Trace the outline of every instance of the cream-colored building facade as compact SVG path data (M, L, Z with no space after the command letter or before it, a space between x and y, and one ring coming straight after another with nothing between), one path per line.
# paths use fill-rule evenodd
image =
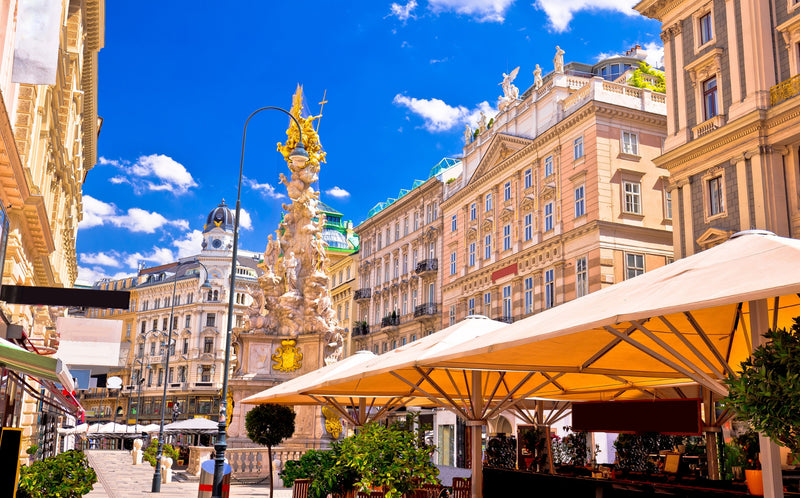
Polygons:
M9 223L8 239L3 270L3 284L34 286L71 287L77 275L75 240L82 213L81 188L87 173L95 164L100 121L97 115L98 52L104 45L104 4L103 0L61 1L61 7L46 23L19 0L13 0L0 3L0 160L0 201L7 211ZM39 413L36 401L8 383L2 387L8 401L3 407L3 426L23 427L23 449L31 444L44 442L44 432L54 433L61 412ZM21 325L27 338L22 344L41 353L53 353L58 345L54 319L60 311L45 306L37 307L2 304L0 308L10 323ZM44 26L47 35L57 41L46 65L51 75L32 75L23 71L26 48L18 35L22 28ZM43 454L51 454L55 451L47 438ZM33 57L44 55L34 51Z
M641 13L662 23L662 39L664 43L667 90L667 135L665 153L655 162L670 173L668 190L673 194L675 216L674 235L675 257L684 257L720 243L739 230L765 229L782 236L800 237L800 126L800 39L800 3L793 0L766 2L754 0L730 0L711 2L643 0L634 7Z
M572 63L545 76L540 86L527 91L494 119L493 127L483 130L464 147L463 174L444 188L442 208L444 226L443 243L443 327L476 313L509 323L668 263L672 258L671 207L665 171L652 162L661 154L666 130L666 108L664 94L626 85L620 72L637 61L636 57L617 58L590 66ZM609 65L617 65L613 82L600 76Z

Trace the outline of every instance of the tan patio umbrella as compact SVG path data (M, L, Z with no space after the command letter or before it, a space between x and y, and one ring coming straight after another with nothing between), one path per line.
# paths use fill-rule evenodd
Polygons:
M241 403L250 404L272 403L290 405L328 405L354 426L360 427L372 420L378 420L405 406L408 396L357 396L349 394L336 396L332 395L314 395L313 388L332 376L343 375L361 370L363 365L377 356L370 351L358 351L352 355L332 364L284 382L243 399Z

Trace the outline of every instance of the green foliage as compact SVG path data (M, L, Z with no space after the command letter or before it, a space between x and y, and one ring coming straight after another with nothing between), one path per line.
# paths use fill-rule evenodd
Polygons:
M489 129L493 126L494 122L494 118L490 118L489 122L487 124L487 129Z
M768 342L755 349L751 357L741 363L741 371L738 378L729 377L726 381L730 394L724 401L725 406L733 409L740 419L749 421L752 428L789 448L792 453L800 453L800 317L795 317L790 331L784 328L767 332L764 336Z
M26 453L29 455L35 455L38 451L39 447L35 444L30 446L26 449Z
M291 487L296 479L304 478L313 480L308 492L308 498L325 498L330 494L343 494L354 487L359 478L355 471L339 463L339 453L340 443L332 443L332 450L325 451L315 450L308 450L299 460L286 462L284 469L280 474L284 487Z
M656 463L647 457L651 454L657 454L662 450L673 450L679 445L686 445L686 454L703 454L705 449L702 438L694 436L688 437L663 435L656 433L646 433L642 434L620 434L613 444L617 455L616 467L623 471L654 473L657 469Z
M60 454L54 457L48 457L34 463L30 466L22 466L20 470L20 485L17 498L77 498L89 493L97 479L96 473L89 465L88 461L82 451L72 450Z
M733 467L738 467L745 468L745 457L742 448L734 441L724 444L723 449L722 461L723 463L722 473L725 480L733 480L735 476L734 477Z
M540 427L535 427L531 428L526 428L520 431L520 443L522 447L532 459L530 464L526 470L530 470L538 472L544 472L548 470L547 466L548 462L547 447L547 435L545 430Z
M156 463L156 458L158 443L158 439L153 438L149 446L143 451L143 460L147 461L151 466L155 467ZM178 450L169 444L164 444L162 448L162 454L173 459L174 462L178 460L179 454Z
M758 433L752 430L747 431L736 438L736 444L741 449L744 469L761 469L761 465L759 457L760 447L759 437Z
M663 72L653 68L644 62L640 62L638 67L633 73L628 83L631 86L648 89L660 93L665 93L665 78ZM650 82L655 79L655 83Z
M355 471L359 477L358 485L362 488L384 488L387 498L398 498L415 487L416 483L437 483L438 469L430 462L434 447L426 445L421 437L421 430L416 431L410 430L410 425L414 421L406 420L387 427L374 423L364 426L359 433L342 441L339 448L337 463Z
M292 436L295 429L295 413L290 407L274 404L262 404L255 407L246 414L245 426L248 437L254 442L264 446L271 447L280 444L283 440Z
M577 466L585 466L588 461L587 457L588 453L587 440L587 434L584 432L572 432L570 426L565 426L564 430L570 433L563 438L556 437L552 439L553 463Z

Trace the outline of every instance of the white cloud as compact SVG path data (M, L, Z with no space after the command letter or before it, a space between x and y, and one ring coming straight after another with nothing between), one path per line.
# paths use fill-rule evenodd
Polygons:
M75 284L91 286L102 279L109 278L115 280L120 279L134 275L130 272L118 272L114 274L110 274L102 268L98 266L92 268L79 266L78 269L78 275Z
M641 48L646 54L645 61L647 64L656 68L660 68L664 66L664 50L663 45L657 42L648 42ZM624 55L620 53L605 52L598 54L594 59L598 61L617 56L621 56Z
M331 197L342 198L348 197L351 195L348 191L337 186L334 186L334 187L324 192L328 195L333 196Z
M444 57L443 59L430 59L430 64L434 64L447 62L448 61L448 57Z
M79 225L79 229L90 228L96 226L103 225L107 218L114 215L116 211L116 207L112 204L106 203L98 200L88 195L82 195L83 217Z
M183 165L168 156L161 154L154 154L146 156L140 156L134 163L124 160L110 160L101 156L99 163L103 165L112 165L122 170L124 174L112 177L109 181L114 184L128 183L132 186L136 194L141 194L147 191L167 191L177 195L185 194L190 188L198 186L192 176Z
M138 252L129 255L124 259L127 266L131 268L137 269L139 262L153 263L156 266L167 263L174 262L176 259L171 250L167 248L154 247L152 252L148 254L147 253L143 254Z
M281 199L286 197L286 195L282 193L276 191L276 188L272 185L268 183L259 183L256 181L248 178L244 178L244 182L246 186L261 193L261 195L267 198L277 199Z
M545 13L549 19L553 30L557 32L562 32L567 31L574 14L583 10L610 10L620 12L630 16L638 14L632 8L639 0L536 0L534 5Z
M408 4L403 5L396 3L392 3L390 7L390 16L394 16L403 21L407 21L409 18L413 18L413 11L418 5L415 0L409 0Z
M193 231L186 233L183 239L174 240L172 243L173 246L177 247L178 251L177 257L182 258L197 254L202 250L203 233L199 230L193 230Z
M79 258L81 263L115 267L120 267L121 263L118 259L116 254L107 254L103 252L97 253L82 253Z
M424 119L423 127L429 131L434 132L447 131L461 124L468 123L474 128L477 123L482 110L489 120L496 112L487 101L482 102L474 109L470 110L463 106L452 107L440 99L419 99L398 94L393 98L393 103L404 106Z
M252 219L249 213L244 208L240 208L240 213L241 219L239 225L241 229L248 230L253 230Z
M435 12L454 12L474 17L479 21L492 22L503 22L505 17L505 13L515 0L429 0L430 8Z
M128 209L127 214L119 214L115 205L98 200L85 194L82 199L83 205L83 218L79 225L79 229L85 229L108 224L135 232L154 233L156 229L168 226L172 226L186 230L190 227L187 221L182 219L174 220L168 220L159 213L151 212L138 208Z

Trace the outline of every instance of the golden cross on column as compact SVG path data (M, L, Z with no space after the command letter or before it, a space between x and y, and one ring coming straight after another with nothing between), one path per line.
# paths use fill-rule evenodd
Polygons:
M321 120L323 107L327 102L326 97L327 89L325 89L324 92L322 101L319 103L320 107L320 111L319 114L320 118L317 121L317 126L316 131L318 135L318 132Z

